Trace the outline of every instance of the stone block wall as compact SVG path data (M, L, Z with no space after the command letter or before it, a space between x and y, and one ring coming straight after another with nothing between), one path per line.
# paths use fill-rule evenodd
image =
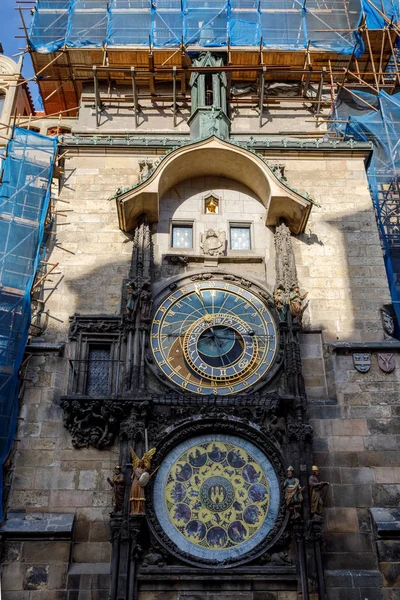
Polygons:
M335 353L329 343L339 341L378 342L384 339L379 308L391 301L362 157L321 157L267 157L285 163L289 184L312 194L322 206L313 208L306 231L294 241L301 290L308 292L303 343L303 363L315 434L314 459L321 469L321 477L331 482L326 498L324 560L330 579L329 600L376 600L379 580L390 591L383 600L396 600L397 572L388 559L392 548L384 544L376 545L369 509L374 506L397 507L400 496L400 458L399 364L392 374L381 373L374 355L370 373L360 374L354 368L351 354ZM104 452L91 448L73 449L69 432L63 427L60 397L68 391L70 349L67 338L70 318L74 313L115 315L120 313L123 280L128 277L133 238L119 230L115 200L107 200L118 189L138 182L140 161L149 154L130 151L126 154L86 153L78 149L67 158L57 209L67 216L58 215L49 260L59 264L52 281L46 284L50 317L43 337L46 342L66 342L65 356L43 355L30 358L16 447L14 482L8 503L14 511L76 513L74 541L45 542L41 541L9 542L2 580L5 600L67 600L104 598L111 547L108 540L108 516L111 505L111 491L106 479L118 461L118 444ZM255 248L264 261L256 264L218 264L218 269L264 279L273 290L274 278L273 234L264 224L264 207L239 184L219 181L192 181L172 189L162 201L160 224L154 227L155 258L158 263L169 248L168 222L172 218L193 218L199 231L208 224L202 211L201 198L206 189L221 193L223 213L212 225L224 228L233 215L253 221ZM251 600L293 600L289 592L267 592ZM157 277L175 274L159 267ZM100 573L93 565L101 565Z
M11 600L29 600L33 599L42 600L67 600L67 595L62 591L66 589L67 573L69 565L71 546L69 541L44 541L32 540L30 541L14 541L6 542L3 552L2 567L3 571L2 580L2 589L5 598Z

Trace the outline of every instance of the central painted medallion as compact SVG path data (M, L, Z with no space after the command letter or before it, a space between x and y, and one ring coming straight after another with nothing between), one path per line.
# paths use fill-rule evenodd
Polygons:
M217 562L242 556L262 541L272 528L278 513L280 496L277 476L270 462L257 446L239 437L215 434L209 434L183 442L174 448L164 460L156 477L154 489L154 504L157 517L165 532L178 548L198 558L213 560Z

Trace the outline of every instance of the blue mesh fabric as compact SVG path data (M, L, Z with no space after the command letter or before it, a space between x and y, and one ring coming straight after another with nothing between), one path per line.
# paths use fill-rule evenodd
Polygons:
M334 115L335 120L348 121L341 123L333 123L331 127L344 133L346 139L351 139L371 142L374 150L367 171L368 180L377 220L391 295L397 318L397 323L400 324L400 173L400 93L390 96L381 90L378 96L355 89L352 94L343 89L336 103Z
M23 129L15 128L12 140L8 144L7 157L4 161L3 180L0 190L0 461L2 467L13 443L18 406L18 372L21 365L29 329L31 313L30 291L39 260L39 254L44 234L44 222L49 204L51 180L57 141ZM2 491L2 481L0 468L0 494Z
M258 47L261 43L266 48L289 49L301 49L310 46L340 53L362 55L364 48L355 30L358 26L364 9L370 29L381 29L385 23L379 12L384 7L387 17L396 21L400 15L395 0L384 0L375 9L373 0L254 0L37 0L29 37L33 49L42 53L55 51L65 45L69 47L135 46L176 47L182 42L188 46L211 47L223 47L229 44L234 47Z

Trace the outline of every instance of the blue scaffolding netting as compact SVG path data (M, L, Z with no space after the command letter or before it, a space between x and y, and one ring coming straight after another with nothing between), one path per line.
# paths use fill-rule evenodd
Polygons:
M62 47L147 46L164 48L177 47L182 43L187 46L210 47L259 47L289 50L303 49L308 46L330 51L361 56L365 46L356 30L365 14L367 26L371 29L383 29L387 23L399 21L399 9L398 0L381 0L378 8L373 0L37 0L29 35L29 43L33 50L42 53L54 52Z
M18 409L18 375L26 345L31 318L31 303L30 292L39 261L40 250L44 236L44 225L49 205L52 174L57 145L57 139L42 136L26 129L14 128L12 138L8 143L6 157L3 163L3 175L0 190L0 464L0 500L2 496L2 468L13 443Z
M348 91L343 89L339 95L334 108L334 119L345 123L333 123L330 127L344 133L345 139L352 139L360 141L370 141L373 145L373 153L367 169L367 175L377 220L389 285L398 325L400 324L400 92L391 96L382 90L376 95L358 90Z

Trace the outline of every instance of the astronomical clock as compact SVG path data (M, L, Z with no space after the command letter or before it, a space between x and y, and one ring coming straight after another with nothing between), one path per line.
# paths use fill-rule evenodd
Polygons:
M263 552L276 537L283 521L281 489L282 465L276 449L256 425L249 423L245 425L240 417L223 423L207 414L207 410L190 418L188 408L187 423L175 435L160 451L158 468L152 484L148 508L153 531L168 550L195 565L215 565L226 566L243 562ZM266 292L254 285L243 285L227 278L202 281L185 280L182 285L162 292L155 307L150 329L151 366L162 381L184 398L190 398L201 407L203 396L205 405L228 402L234 397L240 413L240 397L254 397L254 392L273 378L282 362L280 335L274 308Z
M264 383L274 364L278 346L278 336L276 324L270 310L261 297L249 290L227 281L192 282L173 291L157 308L151 327L151 347L155 363L165 377L166 382L190 393L224 395L243 393Z

